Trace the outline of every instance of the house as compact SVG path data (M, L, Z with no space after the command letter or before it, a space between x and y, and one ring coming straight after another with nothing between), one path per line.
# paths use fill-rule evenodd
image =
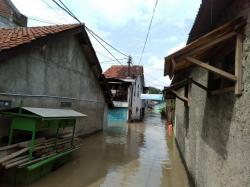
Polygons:
M104 74L108 82L110 88L112 92L115 109L110 111L110 116L121 118L125 120L132 121L138 121L142 120L144 111L144 102L139 98L143 92L144 84L144 77L143 66L133 66L129 67L125 65L114 65L109 68Z
M111 93L109 89L97 57L86 31L84 25L76 24L71 24L67 25L61 25L32 27L0 28L0 108L6 108L19 106L49 108L58 108L73 109L89 116L85 119L79 119L77 122L76 133L79 135L86 135L101 130L107 122L108 107L112 107ZM0 137L4 137L8 135L8 126L9 122L6 118L1 118Z
M250 7L249 0L231 1L233 0L219 0L215 1L203 0L188 39L186 47L166 57L165 58L165 76L174 77L171 87L165 88L165 94L176 97L175 114L175 137L179 147L180 152L184 160L186 167L195 186L228 186L249 186L250 182L249 172L250 170L250 106L250 94L249 90L250 86L250 60L249 56L250 48Z
M19 27L17 26L23 27L27 27L27 17L20 13L13 3L9 0L0 0L0 28L3 27Z

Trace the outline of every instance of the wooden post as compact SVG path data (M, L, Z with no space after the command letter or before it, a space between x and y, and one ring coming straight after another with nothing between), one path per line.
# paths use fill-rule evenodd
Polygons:
M187 98L184 96L179 95L179 93L173 90L170 91L174 94L175 94L175 96L184 102L188 102L188 98Z
M188 78L188 81L187 88L188 86L187 91L188 91L187 96L188 100L187 105L189 107L191 103L191 95L192 83L192 79Z
M29 159L32 160L33 156L33 151L35 143L36 129L35 123L34 125L33 123L32 133L32 137L29 147Z
M243 42L243 38L242 34L238 33L236 39L235 57L235 75L237 78L237 80L235 84L235 95L241 95L242 93L242 56Z
M174 59L174 57L171 58L169 73L169 78L172 79L174 75L174 71L175 69L176 63Z

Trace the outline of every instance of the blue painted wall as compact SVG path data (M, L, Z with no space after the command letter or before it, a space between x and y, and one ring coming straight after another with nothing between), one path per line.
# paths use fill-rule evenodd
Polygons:
M115 108L113 109L109 109L108 116L108 123L113 123L115 121L127 121L128 119L128 108Z

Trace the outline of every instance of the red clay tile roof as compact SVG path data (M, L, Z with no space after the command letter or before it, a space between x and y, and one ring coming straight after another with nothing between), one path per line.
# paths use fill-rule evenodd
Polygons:
M107 71L106 70L104 74L106 78L111 78L124 79L128 77L128 66L114 65L115 66L111 66ZM143 73L143 66L131 66L131 70L130 70L132 78L133 77L137 77L135 76L143 75L144 71Z
M5 28L0 29L0 51L8 49L19 46L26 43L29 43L37 39L44 37L64 31L79 27L81 26L78 24L68 24L66 25L44 26L36 27L27 27Z

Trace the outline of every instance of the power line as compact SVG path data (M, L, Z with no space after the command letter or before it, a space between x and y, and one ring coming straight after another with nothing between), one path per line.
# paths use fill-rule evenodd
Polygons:
M74 18L81 24L81 22L72 12L61 0L58 1L64 6L62 7L66 7L65 8L73 17ZM55 0L53 0L53 1L54 1Z
M119 53L127 57L128 57L130 56L122 52L116 48L114 47L103 39L90 29L86 26L85 26L87 30L93 34L102 41L110 47Z
M106 58L110 60L112 60L114 59L104 54L99 52L100 51L94 51L97 53L101 56Z
M57 13L59 17L63 17L62 18L66 23L67 21L64 17L65 16L61 15L59 11L48 3L46 0L42 0L49 8Z
M114 60L114 59L110 57L105 54L102 53L98 51L94 51L97 53L101 56L106 58L110 60Z
M89 32L96 41L109 53L118 63L122 65L122 63L109 51L97 38L90 32Z
M51 0L55 3L62 9L66 12L72 17L75 19L81 24L81 22L72 12L61 0L58 1L64 6L62 6L55 0ZM93 31L86 26L85 27L86 29L102 41L110 47L121 54L127 57L130 55L127 55L122 52L116 48L114 47L103 39Z
M62 23L57 23L49 21L43 19L30 16L28 16L28 19L39 22L48 24L57 25L55 24L60 24Z
M105 61L100 61L100 63L113 62L117 60L107 60ZM123 58L121 59L117 59L120 60L127 60L127 58Z
M80 20L70 11L64 3L63 4L61 0L59 0L61 4L59 4L56 0L52 0L55 4L63 10L69 15L76 20L81 24L82 24Z
M143 48L141 54L140 59L138 65L140 64L144 53L148 38L151 27L153 20L155 12L158 2L158 0L156 0L155 5L154 7L152 16L150 22L146 37Z
M97 39L99 39L107 45L116 51L127 57L129 56L123 53L119 50L114 47L99 36L90 29L89 28L85 26L86 29L99 44L112 56L115 60L121 64L121 63L106 47ZM58 1L62 4L59 4L56 0L52 0L55 4L63 10L73 18L79 22L81 24L82 24L80 20L76 17L68 7L60 0Z
M128 57L130 56L122 52L116 48L114 47L103 39L93 31L86 26L85 27L85 28L99 39L107 45L119 53L127 57ZM54 0L51 1L53 1L60 7L65 11L71 16L75 19L80 23L82 22L72 13L72 11L60 0L59 1L63 6L63 7L60 5Z

